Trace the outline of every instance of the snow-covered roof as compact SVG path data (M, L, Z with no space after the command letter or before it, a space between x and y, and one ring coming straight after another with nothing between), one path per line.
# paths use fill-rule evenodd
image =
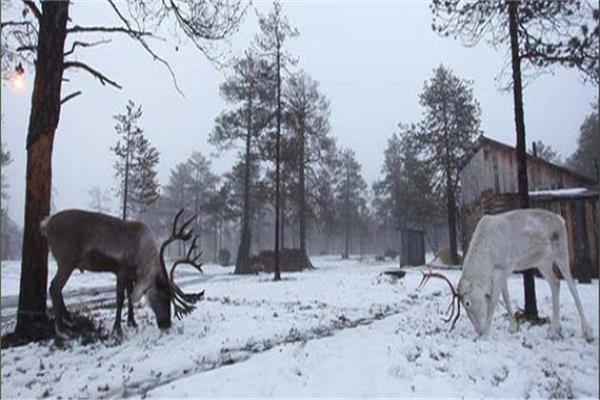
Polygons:
M588 191L588 188L579 187L574 188L569 188L559 189L547 190L531 191L529 192L530 196L545 195L555 195L553 196L567 195L571 196L573 195L582 194Z
M542 197L563 198L584 197L595 196L599 196L597 191L582 187L576 187L574 188L566 188L560 189L546 190L530 191L529 194L532 197Z

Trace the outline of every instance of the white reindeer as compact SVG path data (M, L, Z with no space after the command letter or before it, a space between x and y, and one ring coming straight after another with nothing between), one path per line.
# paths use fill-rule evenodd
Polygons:
M517 331L518 325L511 308L506 279L515 271L537 268L549 283L552 295L553 311L551 323L551 333L554 338L560 335L559 303L560 279L552 269L555 264L565 279L575 301L581 324L582 334L587 341L593 341L592 329L585 318L579 296L570 272L566 225L564 220L560 215L540 209L526 209L506 212L498 215L486 215L481 219L476 228L464 262L462 274L456 290L446 277L438 273L430 273L424 274L420 287L431 277L443 278L451 287L453 295L448 322L454 317L455 299L458 310L451 329L460 315L460 304L464 306L473 325L479 335L487 335L495 309L501 292L510 318L510 331Z

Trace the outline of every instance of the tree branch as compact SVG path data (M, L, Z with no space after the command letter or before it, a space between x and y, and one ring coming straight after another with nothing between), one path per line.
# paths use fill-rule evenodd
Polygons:
M0 23L0 29L2 29L9 26L33 26L31 22L29 21L5 21Z
M111 40L107 39L106 40L102 40L95 42L85 42L77 41L73 42L72 46L70 50L64 53L65 57L72 54L74 51L76 47L91 47L103 44L107 44L111 42Z
M40 20L42 16L41 12L34 2L31 0L23 0L23 2L32 12L38 21Z
M67 34L76 33L122 33L126 34L135 38L140 38L144 36L154 36L149 32L136 30L128 28L118 27L87 26L82 26L76 25L71 28L67 28Z
M81 62L75 61L68 61L63 63L63 67L65 70L69 68L80 68L86 71L99 80L102 85L108 84L122 90L122 88L120 85L114 81L110 79L98 71L92 68L86 64Z
M61 99L60 103L61 105L74 98L82 94L82 92L81 91L77 91L75 92L70 94L65 97L66 98Z
M159 56L154 52L143 38L142 36L137 36L139 37L134 37L147 52L152 56L154 60L159 62L165 66L168 70L171 76L174 85L176 89L181 95L185 97L183 92L179 87L175 74L170 65L167 61ZM113 0L107 0L119 18L126 26L126 30L134 31L133 30L129 21L120 11Z
M21 46L17 48L16 49L17 52L27 51L31 51L33 52L37 51L37 47L32 45L27 45L29 46Z

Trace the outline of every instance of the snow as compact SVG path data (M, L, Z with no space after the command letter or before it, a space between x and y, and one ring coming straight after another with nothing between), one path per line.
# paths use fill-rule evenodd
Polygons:
M2 350L2 398L29 397L119 397L124 396L189 397L432 397L598 397L598 338L591 345L583 340L573 300L564 283L561 287L561 317L563 339L549 340L548 326L522 327L518 333L509 333L507 315L501 307L496 312L489 337L480 340L466 317L461 317L452 333L440 318L450 299L448 289L443 282L432 281L420 291L416 291L421 276L419 267L408 269L405 277L396 281L382 274L398 263L354 259L344 261L332 256L313 259L318 270L284 274L282 282L273 282L271 275L233 276L230 269L207 264L202 280L188 279L183 290L206 290L207 299L189 316L173 325L169 333L161 333L156 327L152 313L147 306L136 307L137 330L125 326L122 344L110 342L85 345L74 342L62 351L49 342ZM598 282L577 286L591 326L598 327ZM72 283L74 294L66 304L88 304L78 294L76 285L112 285L115 279L109 275L85 273ZM551 311L551 297L547 283L537 280L539 312L548 316ZM115 309L106 304L101 307L90 307L89 312L106 327L112 327ZM519 306L522 295L522 277L517 274L509 279L509 288L515 306ZM2 263L2 296L14 286L14 267ZM460 271L443 271L454 282L458 282Z
M530 191L529 194L531 196L568 196L579 195L588 192L589 188L577 187L575 188L570 188L560 189L548 190Z

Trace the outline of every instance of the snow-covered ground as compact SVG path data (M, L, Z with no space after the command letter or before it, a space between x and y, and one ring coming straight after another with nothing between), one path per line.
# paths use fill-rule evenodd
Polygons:
M396 266L395 262L378 263L358 260L342 261L333 256L313 259L318 270L285 274L282 282L273 282L270 275L234 276L229 269L207 264L201 281L189 280L183 290L205 289L207 298L192 314L174 325L168 333L159 332L148 306L136 308L138 330L126 327L122 344L98 343L85 346L75 342L62 351L49 342L2 350L2 398L27 397L116 397L129 396L174 397L190 396L199 397L398 397L461 396L526 397L598 397L598 338L591 345L582 338L573 300L565 285L561 286L561 319L564 338L552 341L548 337L548 326L532 327L522 326L518 333L509 334L507 317L501 306L495 316L489 338L478 339L467 318L462 316L452 333L440 318L450 299L449 291L443 282L433 280L419 292L415 290L420 280L420 268L409 269L405 278L395 281L384 275L384 271ZM114 278L109 275L76 272L66 290L75 289L67 304L85 306L77 288L114 285ZM589 285L577 285L588 319L593 327L599 326L598 282ZM18 286L18 263L2 264L2 297L15 293ZM543 316L551 313L550 293L547 283L537 280L538 305ZM114 308L108 307L90 307L90 313L108 327L113 326ZM522 295L522 278L516 275L508 280L515 307L519 306ZM444 271L455 283L461 271ZM3 318L8 307L3 300Z

